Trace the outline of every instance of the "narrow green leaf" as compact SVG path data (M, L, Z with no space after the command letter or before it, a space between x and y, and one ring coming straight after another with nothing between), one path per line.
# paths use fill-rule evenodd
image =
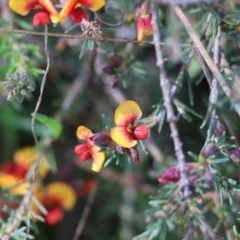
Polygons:
M113 160L115 157L116 156L112 154L109 158L105 161L103 166L105 167L109 165Z
M218 164L229 161L229 158L221 158L219 159L212 159L214 160L209 159L208 162L211 164Z
M52 132L55 139L58 139L60 136L62 132L62 125L59 123L54 119L50 117L38 113L36 116L36 119L40 122L42 123L49 128Z
M108 42L103 42L103 45L110 53L115 54L115 53L112 47L111 46Z
M42 214L47 215L48 212L43 205L39 202L37 198L33 195L32 198L33 201L36 206L42 213Z
M65 34L69 33L78 27L79 27L79 24L75 24L72 26L63 33L67 33Z
M79 59L83 59L82 58L88 49L88 39L85 39L82 45L81 51L80 52Z
M158 122L159 123L158 128L158 133L162 133L161 132L163 128L164 122L165 124L166 114L166 110L164 109L162 109L160 118Z
M190 157L192 157L192 159L196 162L198 162L198 157L199 159L198 155L197 155L194 153L190 151L187 152Z
M188 88L189 98L191 106L195 105L194 104L194 98L193 93L191 80L188 72L186 72L185 75L187 80Z

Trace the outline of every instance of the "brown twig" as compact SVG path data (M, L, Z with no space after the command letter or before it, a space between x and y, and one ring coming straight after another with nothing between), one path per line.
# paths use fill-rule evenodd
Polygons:
M48 29L46 25L45 27L44 44L45 48L45 52L47 63L46 69L42 79L42 81L40 89L40 94L34 111L32 115L32 119L31 126L32 132L36 146L38 153L38 158L32 172L32 178L30 182L30 186L28 190L24 196L20 205L15 214L15 216L12 222L9 226L6 227L6 231L8 234L15 230L16 227L21 223L22 219L22 217L27 209L29 209L30 205L31 198L33 194L34 190L34 185L36 180L38 168L41 162L41 151L39 145L38 139L35 132L35 125L36 115L40 106L42 99L43 92L46 81L47 76L50 66L50 60L48 48L48 38L47 33ZM29 228L29 221L27 225L28 225L27 232L28 234Z
M185 157L182 148L182 142L181 142L176 124L176 118L173 109L169 93L170 93L170 85L165 72L164 63L161 48L160 41L161 37L160 32L158 28L157 16L157 12L154 3L153 5L152 21L153 29L153 40L154 42L157 61L156 65L159 67L160 73L159 77L160 81L160 85L162 92L163 96L164 104L167 114L167 120L169 124L171 132L171 136L173 140L175 149L175 152L178 162L181 175L181 183L184 188L184 195L187 201L189 201L190 196L189 195L189 181L187 177L187 174L185 164Z
M48 37L67 38L77 39L81 40L88 39L105 41L112 42L122 42L129 43L146 44L153 45L153 42L151 41L140 41L133 39L121 38L123 39L117 38L119 39L109 38L103 38L91 37L84 35L76 35L66 34L52 33L48 32L47 35ZM13 33L18 34L33 35L40 36L44 36L45 33L43 32L30 31L26 30L16 29L8 29L0 28L0 32ZM188 44L180 44L181 46L190 47L192 46ZM167 44L162 42L161 44L163 45Z

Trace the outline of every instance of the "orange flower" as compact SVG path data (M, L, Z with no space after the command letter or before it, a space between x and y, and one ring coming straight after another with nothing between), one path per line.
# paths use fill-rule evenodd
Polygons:
M105 156L103 152L99 152L100 150L100 148L94 144L92 140L89 138L94 135L93 134L89 129L83 126L79 126L77 130L77 135L78 139L83 140L86 142L84 144L80 144L75 147L75 153L77 153L82 161L84 161L88 160L92 158L93 159L92 170L96 172L99 172L101 169L105 159Z
M46 25L50 24L50 22L57 23L59 20L58 13L52 4L56 4L54 0L10 0L9 3L9 7L14 11L19 14L23 16L27 15L31 10L36 10L36 11L33 18L33 26L37 26L41 24Z
M79 23L83 20L81 19L88 19L87 15L83 9L82 10L82 6L86 6L88 8L92 11L96 11L98 10L105 5L105 0L61 0L61 1L64 5L64 6L59 15L60 20L61 22L65 21L66 17L69 15L73 21L73 22L78 23Z
M45 217L46 222L50 225L54 225L61 221L63 219L65 210L67 211L71 210L74 206L76 202L76 194L72 187L65 183L61 182L55 182L48 184L45 189L44 193L39 192L34 195L43 206L44 206L48 213ZM40 211L35 204L32 208L35 213L40 214Z
M119 105L115 112L114 121L116 125L111 131L111 136L114 141L121 146L125 148L130 148L134 147L137 143L137 140L143 140L147 138L148 136L148 130L147 126L143 124L135 126L135 122L136 120L141 118L142 114L141 110L137 103L133 101L128 100Z
M137 26L138 38L137 36L138 41L142 41L143 40L145 35L148 36L152 35L153 33L153 27L151 22L152 20L152 14L150 9L147 13L146 11L147 7L147 2L145 1L143 1L139 6L136 11L137 21Z

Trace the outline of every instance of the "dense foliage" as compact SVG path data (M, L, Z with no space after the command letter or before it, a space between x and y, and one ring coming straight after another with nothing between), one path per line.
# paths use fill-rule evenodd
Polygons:
M15 239L100 240L209 239L236 239L240 238L239 215L240 169L239 129L240 106L239 59L240 31L239 26L240 4L233 0L131 0L59 0L13 0L1 1L0 54L0 215L1 227L0 238L4 240Z

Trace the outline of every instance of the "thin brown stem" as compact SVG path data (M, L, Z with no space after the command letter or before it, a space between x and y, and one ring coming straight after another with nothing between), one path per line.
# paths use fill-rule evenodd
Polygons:
M164 104L167 114L167 120L169 124L171 132L171 136L173 140L175 149L175 152L178 162L181 175L181 184L184 188L184 195L187 201L189 201L190 194L189 191L189 181L187 177L187 174L185 164L185 157L182 148L182 143L179 136L178 130L176 124L176 119L172 105L170 95L170 84L165 72L164 63L161 47L160 41L161 37L157 21L157 12L155 6L153 4L152 22L154 34L153 32L153 38L154 42L157 61L156 65L159 67L160 73L159 77L160 81L160 85L162 92L163 96Z
M128 43L147 44L152 45L154 44L153 41L139 41L134 39L120 38L116 39L112 38L104 38L90 37L83 34L82 35L78 35L64 34L52 33L48 32L47 35L48 37L65 38L77 39L81 40L88 39L105 41L112 42L123 42ZM39 36L43 36L46 34L43 32L30 31L18 29L10 29L0 28L0 32L14 33L17 34L34 35ZM180 44L181 46L190 47L192 46L188 44ZM163 45L167 44L162 42L161 44Z
M88 197L87 202L84 208L83 213L81 217L75 232L75 234L73 238L73 240L79 240L81 235L87 220L89 214L91 209L96 195L97 189L97 183L91 190Z

